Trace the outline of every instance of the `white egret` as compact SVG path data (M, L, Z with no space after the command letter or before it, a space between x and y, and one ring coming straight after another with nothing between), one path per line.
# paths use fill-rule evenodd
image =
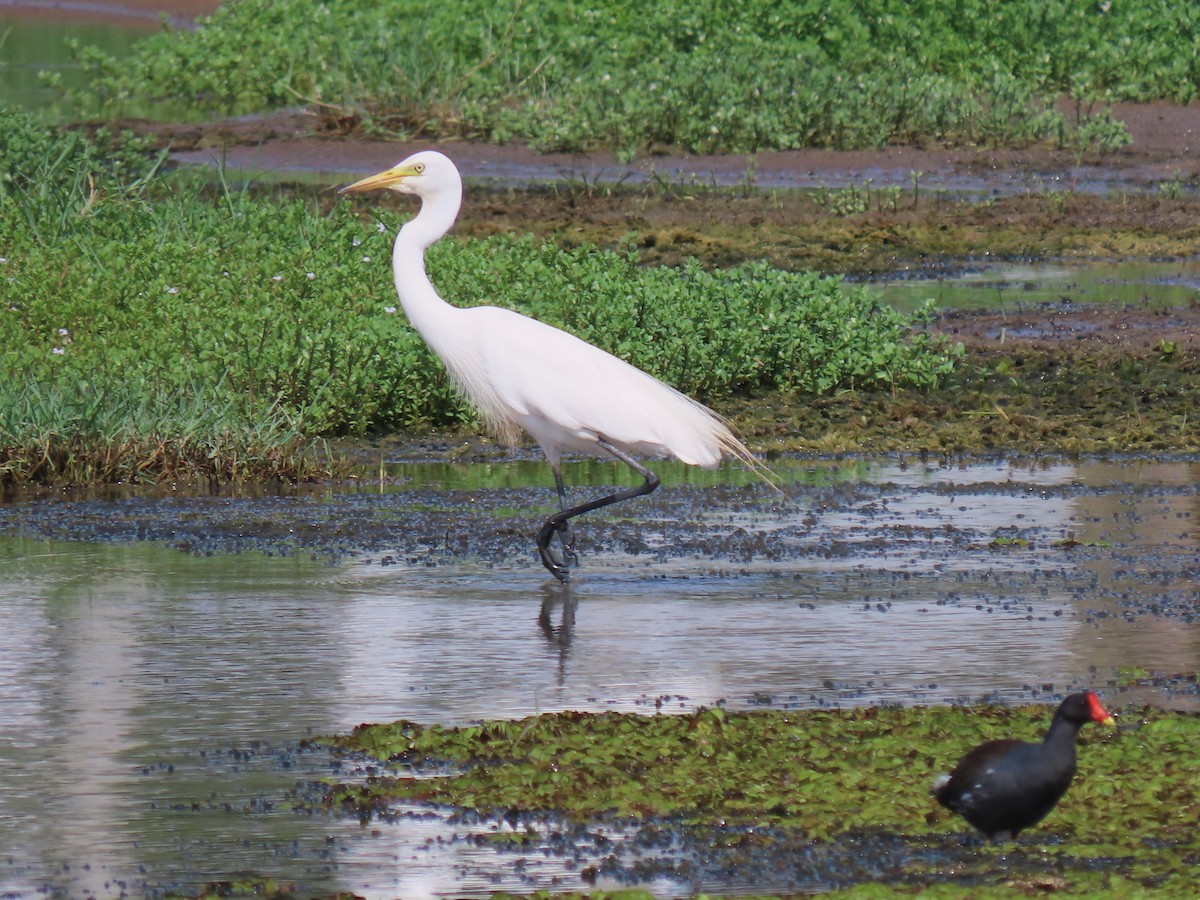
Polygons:
M552 468L560 510L546 519L536 541L543 564L560 582L568 580L568 567L578 562L570 526L572 517L651 492L659 485L658 477L633 457L638 456L674 457L687 464L711 468L728 456L758 466L750 451L711 410L634 366L566 332L513 311L491 306L460 308L448 304L438 295L425 270L424 251L451 230L461 206L462 180L452 160L437 151L416 153L393 167L344 187L342 193L389 189L421 198L420 211L398 232L393 251L394 282L402 307L413 326L444 364L454 385L478 410L486 425L512 446L523 428L540 446ZM567 508L560 461L565 450L621 460L643 478L643 484ZM556 534L563 548L556 556L550 545Z

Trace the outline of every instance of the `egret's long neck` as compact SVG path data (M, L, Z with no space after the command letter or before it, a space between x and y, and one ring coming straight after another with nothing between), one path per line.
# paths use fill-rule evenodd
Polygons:
M401 228L393 247L393 269L395 285L402 306L408 318L426 341L438 352L436 322L443 320L453 309L437 293L426 272L424 255L426 249L446 234L453 225L461 204L461 184L457 183L422 198L422 205L418 214Z

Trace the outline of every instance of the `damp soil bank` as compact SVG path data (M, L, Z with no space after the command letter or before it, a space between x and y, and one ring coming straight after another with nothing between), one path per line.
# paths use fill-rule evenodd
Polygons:
M1124 311L1064 307L1016 311L1005 314L946 312L939 327L967 348L949 385L935 390L844 391L828 396L786 393L729 398L715 405L768 462L778 454L857 455L904 453L967 461L974 455L1193 455L1200 451L1200 353L1200 308ZM378 466L380 459L426 457L442 448L457 462L503 460L505 449L474 433L409 433L331 444L351 466ZM534 452L530 444L519 452Z

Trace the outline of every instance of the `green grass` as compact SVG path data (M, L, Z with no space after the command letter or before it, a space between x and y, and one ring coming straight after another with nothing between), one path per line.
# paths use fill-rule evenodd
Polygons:
M546 813L575 824L631 823L711 837L714 853L723 848L736 860L738 835L748 844L801 850L858 833L868 855L872 833L900 834L918 847L938 848L932 870L919 854L885 883L848 890L847 897L870 897L956 885L969 885L973 896L1016 896L1047 879L1068 895L1141 896L1158 888L1173 896L1194 896L1200 882L1193 865L1200 846L1194 824L1200 808L1200 772L1191 762L1191 749L1200 733L1200 716L1148 708L1124 711L1118 731L1090 727L1081 733L1078 776L1061 804L1017 844L962 845L970 827L932 801L928 787L968 749L986 739L1013 736L1036 740L1047 728L1052 708L1033 706L730 713L718 708L679 716L565 713L455 727L424 726L408 721L360 727L331 741L335 747L389 762L389 768L359 784L330 784L326 804L368 818L397 798L475 811L487 817Z
M1106 110L1116 100L1192 100L1200 87L1200 6L1168 2L1044 2L1040 0L814 0L782 6L770 0L590 4L569 0L434 3L424 0L312 4L303 0L243 0L223 6L195 32L167 32L147 38L129 60L114 60L93 49L80 54L93 71L90 103L120 111L124 103L167 100L227 114L307 103L338 121L404 136L470 136L498 142L519 139L543 149L609 148L624 155L666 145L698 152L745 152L815 146L850 148L920 140L1009 145L1046 141L1078 151L1117 148L1129 138ZM1055 105L1063 95L1075 101L1066 116Z
M71 478L66 472L115 472L111 464L84 464L80 447L152 446L187 435L182 460L241 446L239 458L273 459L253 446L299 446L316 437L475 422L472 413L452 391L439 364L397 309L389 255L397 221L378 222L347 201L323 213L311 203L219 190L214 197L194 178L161 175L156 158L135 141L106 136L101 146L69 133L43 132L28 115L0 114L0 248L0 363L8 383L10 416L0 419L0 447L7 480ZM784 272L759 263L708 272L693 260L681 268L644 268L633 250L561 249L530 237L440 242L430 254L429 272L444 294L462 305L492 304L514 308L575 332L704 400L777 389L826 392L845 387L894 389L937 386L951 373L958 353L925 330L928 312L905 316L837 279ZM160 470L145 460L119 467L152 478ZM32 455L72 461L50 466Z
M7 379L0 383L0 484L51 483L127 483L168 479L175 481L203 480L212 483L273 479L300 481L331 473L331 460L320 457L312 440L284 411L270 408L254 419L247 418L237 402L203 385L174 391L161 387L61 379L53 383Z

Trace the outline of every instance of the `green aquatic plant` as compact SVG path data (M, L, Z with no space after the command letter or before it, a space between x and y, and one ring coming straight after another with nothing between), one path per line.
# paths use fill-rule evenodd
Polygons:
M962 845L963 823L937 807L927 791L937 774L948 770L966 750L988 738L1037 735L1045 730L1047 706L890 709L886 708L735 713L715 707L684 715L646 716L565 712L511 721L487 721L459 727L423 726L409 721L365 726L328 740L335 750L385 762L387 767L358 783L329 784L325 803L367 818L398 800L424 802L497 817L543 814L578 823L654 823L716 836L721 830L753 825L757 840L798 846L820 844L853 833L895 833L914 841L951 840L977 868L960 871L989 896L1005 896L1012 869L994 865L996 858L1037 858L1030 877L1049 857L1065 891L1092 892L1124 884L1134 893L1163 886L1194 892L1200 881L1189 861L1200 849L1193 822L1200 811L1200 774L1190 762L1190 747L1200 736L1200 716L1146 708L1123 711L1116 732L1086 732L1080 740L1079 774L1066 797L1047 819L1016 845ZM927 887L958 878L914 864L877 889L886 897L895 884ZM868 889L847 896L877 896Z
M128 132L114 133L103 127L88 136L73 130L48 128L35 115L0 103L0 198L13 202L20 208L39 209L39 204L54 204L58 198L75 199L86 190L103 190L127 193L136 191L154 178L166 156L165 152L151 149L149 140ZM28 216L26 224L35 224Z
M1054 4L1017 0L998 7L983 0L925 0L915 3L844 0L786 6L762 0L733 4L671 0L649 6L600 6L569 0L512 0L508 2L315 4L294 0L246 0L222 6L195 31L168 31L145 38L129 59L116 60L93 48L79 53L92 75L88 101L119 109L125 102L167 99L229 114L306 103L343 127L349 122L400 136L468 136L503 142L519 139L546 150L607 147L623 157L668 144L699 152L742 152L815 146L851 148L927 139L997 145L1046 141L1102 148L1122 138L1103 111L1069 120L1055 105L1060 96L1117 100L1191 99L1200 85L1200 67L1193 43L1200 13L1168 4Z
M86 484L200 480L211 483L280 480L294 482L327 477L341 469L283 409L271 408L249 417L240 403L203 385L172 391L158 385L112 382L100 386L88 381L42 383L4 378L0 383L0 484L57 483Z
M8 240L0 324L5 365L41 383L68 376L180 387L199 381L243 398L249 409L276 404L298 416L311 433L358 433L420 423L461 421L466 414L432 358L395 306L389 274L390 232L358 221L346 205L323 218L301 203L259 203L245 196L212 205L169 195L153 203L107 201L54 227L61 237L49 246L22 229ZM568 251L531 239L496 238L437 247L430 255L431 276L446 295L465 305L489 302L516 308L579 334L687 391L707 397L780 386L825 392L843 386L935 386L952 371L957 351L924 328L929 314L898 314L865 289L844 288L837 279L781 272L761 263L709 272L694 261L683 268L643 268L634 254L583 248Z
M220 409L221 430L292 439L474 422L440 367L396 306L390 275L392 224L364 220L349 202L322 214L312 203L209 188L184 176L134 175L138 158L154 173L154 156L130 156L130 164L90 176L53 177L65 163L98 159L99 151L82 138L51 132L44 139L21 118L11 138L30 169L48 174L41 180L11 174L0 201L0 362L9 381L53 402L37 403L39 418L0 424L0 444L8 449L11 477L80 469L19 460L53 438L56 446L135 435L157 440L205 429L187 427L187 417ZM827 392L846 387L936 387L952 373L960 351L929 330L930 311L900 314L863 288L849 288L837 279L790 273L759 263L709 270L693 259L680 267L644 267L636 251L561 247L534 238L498 237L442 243L429 254L430 273L445 295L464 305L493 304L511 307L574 332L692 394L708 399L782 388ZM105 427L92 427L77 410L107 404Z

